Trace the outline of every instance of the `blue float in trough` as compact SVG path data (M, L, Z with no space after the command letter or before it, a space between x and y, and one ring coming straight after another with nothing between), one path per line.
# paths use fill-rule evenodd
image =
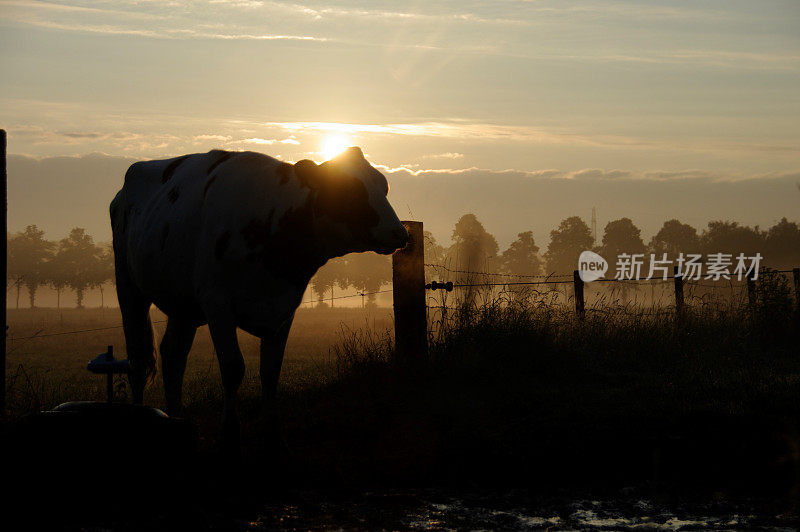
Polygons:
M130 362L126 359L115 360L113 354L113 346L109 345L106 352L100 354L89 362L87 366L87 370L96 374L103 374L107 375L107 402L112 403L114 398L113 379L114 374L128 374L130 370Z

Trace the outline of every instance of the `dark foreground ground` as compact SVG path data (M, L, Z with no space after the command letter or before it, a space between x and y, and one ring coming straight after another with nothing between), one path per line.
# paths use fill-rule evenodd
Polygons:
M216 439L220 402L217 384L196 380L187 398L187 417L199 427L198 455L171 454L163 439L123 443L111 431L92 451L63 456L65 436L51 433L12 453L15 476L4 482L16 487L2 516L27 518L27 523L131 530L144 529L251 530L329 528L528 528L585 529L590 528L737 529L793 527L800 511L800 331L792 301L780 293L762 295L757 308L691 309L685 314L608 308L590 312L583 322L564 312L523 300L455 310L434 328L429 357L414 364L395 360L389 338L363 333L346 336L323 365L280 389L284 447L260 429L257 385L246 385L242 393L242 453L238 459L221 457Z

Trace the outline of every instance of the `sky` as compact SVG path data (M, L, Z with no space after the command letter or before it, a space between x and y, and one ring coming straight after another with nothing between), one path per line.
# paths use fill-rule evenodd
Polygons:
M616 210L634 202L650 232L669 214L658 198L660 182L695 192L699 182L706 184L703 203L684 215L702 222L718 211L735 219L743 210L725 194L715 194L714 182L761 182L759 211L743 215L746 223L768 225L783 215L798 220L800 155L800 1L562 1L293 2L213 0L28 2L0 1L0 125L9 131L9 153L34 158L97 155L135 159L166 157L216 148L260 151L292 162L307 157L321 162L345 145L358 145L390 181L439 190L443 182L459 189L459 176L470 178L466 203L478 211L521 189L506 186L508 174L533 181L561 182L579 202L588 222L587 205L608 204L599 213L610 215L610 193ZM560 220L498 219L496 231L509 236L535 223L539 240ZM643 188L652 194L646 205L625 191ZM540 204L564 200L561 193L535 199ZM97 198L104 217L110 198ZM592 180L592 187L572 187L575 181ZM649 205L657 208L659 219L648 217ZM11 217L11 229L27 221ZM413 213L417 204L396 209ZM108 176L118 186L122 176Z

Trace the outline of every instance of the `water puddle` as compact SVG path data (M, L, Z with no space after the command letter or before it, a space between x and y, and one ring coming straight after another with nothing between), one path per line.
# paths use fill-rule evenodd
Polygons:
M308 492L300 494L293 501L266 505L258 519L243 524L246 530L307 529L407 529L430 530L464 529L477 530L509 529L520 530L652 530L676 531L683 530L795 530L789 517L770 514L749 503L723 501L695 502L691 504L659 502L641 497L621 497L596 500L591 498L569 499L525 495L518 492L453 495L433 490L370 492L347 498L339 498Z

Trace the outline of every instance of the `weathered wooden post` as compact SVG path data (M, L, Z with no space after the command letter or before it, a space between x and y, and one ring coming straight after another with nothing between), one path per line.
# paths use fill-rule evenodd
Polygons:
M0 271L5 282L7 282L7 162L6 157L7 139L7 135L5 130L0 129L0 179L2 179L2 184L0 187L0 207L2 210L1 220L0 224L4 241L0 255ZM2 308L0 308L0 326L2 326L2 338L0 341L0 417L5 416L6 398L6 364L7 312L6 308L7 302L7 291L3 291L3 295Z
M684 306L684 280L678 266L674 266L673 270L673 274L675 298L676 313L679 317L683 314Z
M581 278L578 270L573 270L573 281L576 313L580 320L585 318L584 282Z
M756 284L755 279L756 272L751 272L751 274L747 276L747 285L748 305L751 315L754 316L756 308L757 300Z
M394 253L392 258L393 268L393 297L395 332L395 345L398 358L402 360L415 360L427 356L427 327L425 293L424 248L423 223L415 221L402 221L409 234L409 241L405 248Z

